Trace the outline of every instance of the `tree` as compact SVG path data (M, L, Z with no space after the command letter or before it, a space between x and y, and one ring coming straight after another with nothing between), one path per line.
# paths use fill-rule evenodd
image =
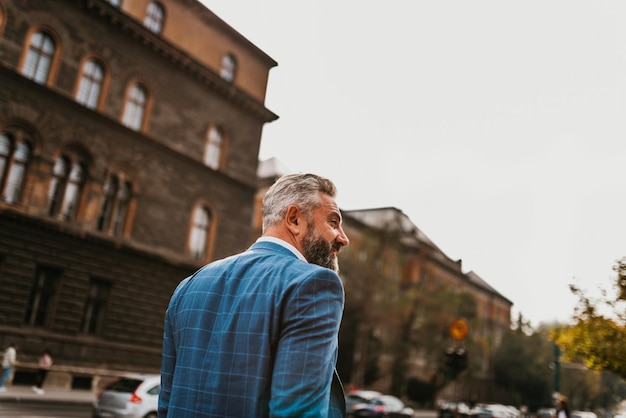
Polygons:
M568 327L555 329L551 336L563 351L563 358L568 361L575 362L581 362L591 369L609 371L626 379L626 312L623 308L626 300L626 257L616 261L613 270L618 273L615 283L616 290L615 296L609 297L604 290L601 299L593 300L581 289L571 284L569 289L578 297L579 301L574 314L574 324ZM601 313L608 310L607 314Z
M499 348L494 355L494 377L498 385L506 390L513 403L519 405L525 404L532 410L551 404L551 373L549 367L552 360L552 345L549 339L548 330L544 329L528 334L529 330L521 315L518 319L516 329L512 329L505 335Z
M364 229L359 239L341 253L340 265L345 288L346 300L342 325L339 337L339 357L337 367L342 380L360 386L368 386L378 378L378 360L382 355L385 348L382 343L381 332L394 332L398 324L398 306L403 306L405 295L399 294L398 281L389 273L390 259L398 252L398 228L393 225L383 225L382 230Z

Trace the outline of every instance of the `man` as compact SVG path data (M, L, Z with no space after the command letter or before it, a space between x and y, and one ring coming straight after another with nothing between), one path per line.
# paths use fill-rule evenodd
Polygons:
M9 377L12 370L15 365L16 361L16 351L17 347L15 343L11 342L8 348L4 352L2 365L3 369L2 377L1 375L0 380L0 391L5 393L6 389L5 384Z
M344 394L334 372L337 356L337 336L343 311L344 296L342 284L338 276L337 252L349 242L342 228L342 216L335 202L336 188L330 180L311 174L292 174L281 177L268 191L263 202L263 236L245 252L211 263L180 283L172 296L165 318L161 388L158 413L160 418L209 417L245 418L258 417L343 417L345 412Z

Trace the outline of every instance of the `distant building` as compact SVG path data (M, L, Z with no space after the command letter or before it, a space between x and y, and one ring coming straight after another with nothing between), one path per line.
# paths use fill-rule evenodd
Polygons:
M49 347L56 363L47 383L70 387L93 387L122 372L156 372L160 368L163 315L172 292L179 281L207 262L245 249L249 243L257 181L258 153L263 125L278 118L264 104L269 72L276 62L196 0L4 0L0 5L0 345L4 347L14 340L19 346L15 383L32 380L37 354Z
M342 276L346 285L347 310L342 328L342 361L338 367L344 378L359 386L370 380L368 387L385 392L394 391L392 369L400 363L406 379L417 378L425 382L432 382L440 364L438 358L443 349L456 343L447 336L449 327L454 319L467 319L451 317L447 323L432 315L441 307L423 298L436 298L443 290L470 295L473 306L460 306L460 311L473 315L470 322L470 332L464 345L474 348L470 352L473 369L471 386L475 394L486 394L490 391L491 357L511 323L510 313L512 302L497 291L474 272L463 273L461 260L452 260L399 209L390 207L343 211L345 230L352 243L341 256L341 266L345 266ZM440 324L425 338L391 353L384 348L375 362L376 377L367 379L372 367L368 358L372 337L385 347L398 346L388 341L411 340L425 319ZM374 313L376 303L384 309ZM439 304L448 303L444 298ZM433 352L438 343L439 351Z

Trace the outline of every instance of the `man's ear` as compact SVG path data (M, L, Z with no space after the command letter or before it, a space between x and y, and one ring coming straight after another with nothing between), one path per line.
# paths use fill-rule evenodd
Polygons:
M290 232L294 235L299 235L306 226L303 222L303 218L302 213L296 205L290 205L287 209L285 217L285 223Z

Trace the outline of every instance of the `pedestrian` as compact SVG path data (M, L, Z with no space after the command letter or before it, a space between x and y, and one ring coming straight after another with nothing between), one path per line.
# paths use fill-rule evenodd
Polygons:
M45 393L42 387L44 382L51 367L53 363L49 350L44 350L38 361L38 370L36 386L32 387L33 391L38 394L43 394Z
M17 345L12 341L4 352L2 365L3 369L2 377L0 379L0 392L6 391L5 383L6 383L10 375L10 374L16 363L17 349Z
M162 381L158 411L159 418L210 417L294 417L345 417L345 399L335 369L338 345L338 332L343 310L344 298L343 286L338 274L337 253L350 242L342 229L342 215L335 201L336 187L330 180L313 174L291 174L280 177L268 191L262 203L263 234L247 251L209 264L181 282L173 293L165 315L161 377Z
M570 418L570 413L568 403L568 399L564 396L560 395L557 399L557 405L555 416L556 414L556 418Z

